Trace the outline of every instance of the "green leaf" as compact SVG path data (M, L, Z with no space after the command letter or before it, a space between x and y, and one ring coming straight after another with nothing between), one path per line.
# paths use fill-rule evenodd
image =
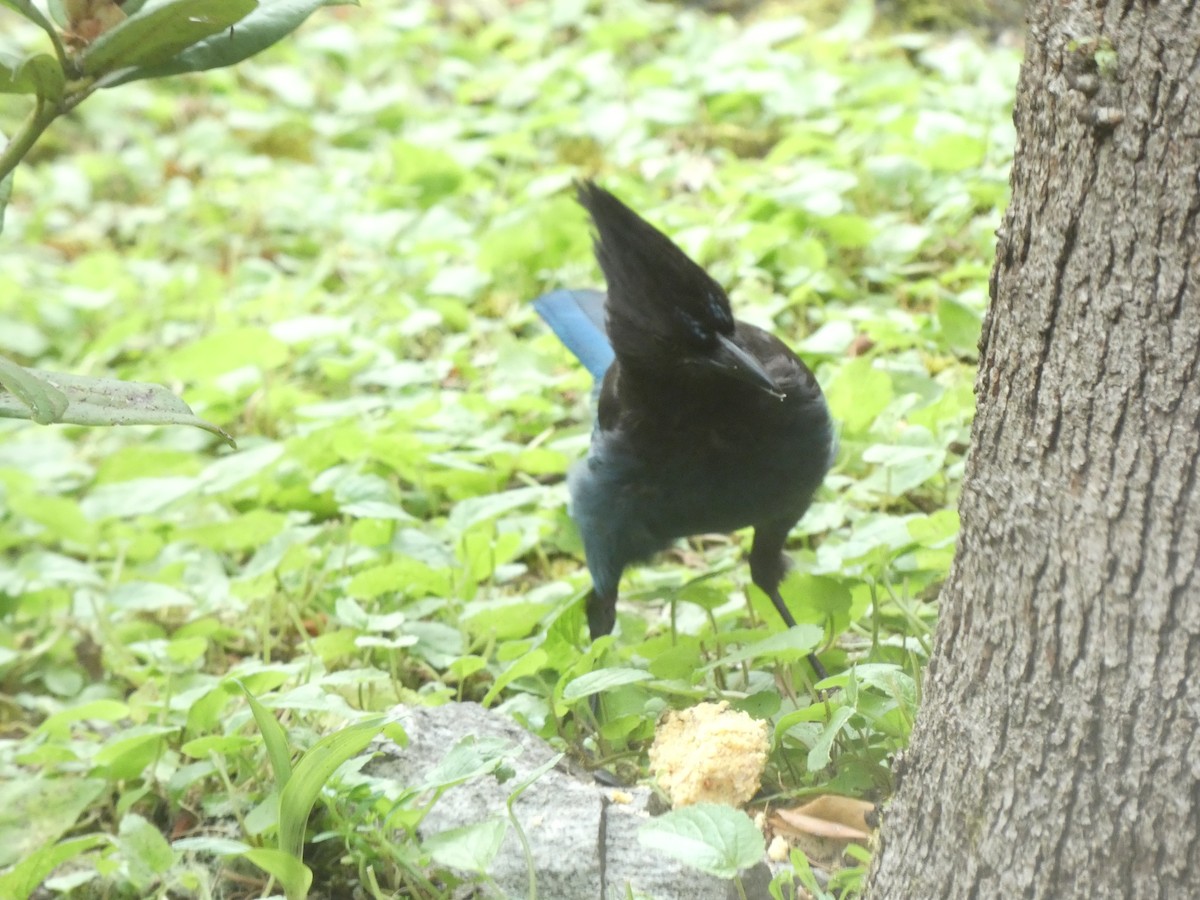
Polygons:
M803 658L819 645L824 635L823 628L809 624L799 624L782 631L771 635L755 643L746 645L727 654L718 661L710 664L709 668L714 668L720 665L733 665L764 656L783 661L793 661Z
M505 687L515 679L535 673L544 667L548 661L547 653L539 647L520 657L498 677L481 702L486 708L500 692Z
M534 505L540 502L544 496L544 492L537 488L522 488L495 494L488 494L468 498L456 504L449 516L448 524L455 530L464 532L474 525L508 514L517 509Z
M107 834L93 834L68 840L36 851L26 856L9 871L0 876L0 896L17 900L25 900L32 895L52 872L64 863L111 841Z
M174 861L174 852L160 831L142 816L134 813L125 814L121 821L117 838L117 844L131 881L141 891L146 892L157 879L169 871Z
M2 234L4 225L6 209L11 199L13 184L13 177L14 173L10 171L7 175L0 179L0 234ZM0 132L0 142L8 142L3 132ZM0 356L0 363L4 359Z
M61 539L89 545L96 537L96 527L83 513L77 501L71 498L41 494L22 494L9 495L9 507L11 511L43 526L50 532Z
M978 344L983 318L974 310L954 299L944 298L939 301L937 308L937 320L943 335L951 350L963 358L974 359L978 353Z
M47 717L38 727L35 733L42 735L52 741L63 740L70 732L69 726L73 723L88 720L115 722L128 716L130 711L128 705L120 701L109 699L98 699L63 709Z
M42 53L32 55L16 60L6 57L0 58L0 93L34 94L46 101L56 104L62 99L65 81L61 66L56 58L51 55Z
M93 760L99 772L109 779L116 781L138 777L161 753L167 736L176 733L178 729L170 727L148 726L136 726L121 731L94 755Z
M514 811L514 805L523 792L559 763L565 754L558 753L548 759L528 773L525 778L512 788L506 800L506 812L521 845L526 860L528 883L528 895L531 900L538 900L537 875L532 850L525 832Z
M288 360L290 351L287 345L273 337L267 329L254 326L215 328L173 353L170 360L170 377L184 380L204 381L239 368L255 366L265 371L277 368Z
M807 761L807 767L810 772L816 772L822 770L829 764L831 757L831 750L833 742L855 712L854 708L850 706L842 706L835 710L829 721L816 742L810 750Z
M387 721L380 716L350 726L322 738L308 750L294 767L291 777L281 792L279 803L279 848L299 860L303 859L303 840L308 817L321 791L337 768L363 750L384 728Z
M286 732L272 713L263 706L239 680L238 685L245 695L266 746L273 772L277 789L282 791L289 781L292 774L291 755Z
M841 423L847 433L857 433L866 430L892 399L893 393L892 381L888 373L874 367L870 358L863 356L843 365L825 393L834 420Z
M15 411L10 417L27 417L42 425L61 421L69 405L68 396L52 384L48 379L40 377L33 371L17 365L0 356L0 385L11 394L12 398L6 398L0 394L0 417L6 417L6 409L10 404ZM13 398L20 404L13 403Z
M519 796L559 763L566 754L561 752L554 755L532 770L511 788L506 804L510 810Z
M188 741L181 745L180 752L195 759L207 759L210 753L215 753L228 757L252 751L256 743L252 738L239 735L206 735L191 741Z
M944 467L945 452L923 428L915 427L905 432L901 439L908 443L898 445L875 444L865 449L861 455L862 461L878 465L877 469L856 485L859 489L876 492L888 496L899 496L941 474Z
M0 356L0 384L9 394L0 393L0 418L32 419L40 424L56 423L86 425L184 424L200 428L223 438L232 446L236 446L231 436L219 427L196 417L188 405L169 390L159 385L57 373L21 367Z
M436 790L450 787L494 771L516 750L514 745L502 739L492 739L478 740L473 737L464 737L458 741L426 776L421 786L421 790Z
M160 63L147 63L121 76L109 86L143 78L163 77L176 74L214 69L234 64L260 52L295 30L314 12L323 6L346 5L354 0L260 0L255 9L228 32L223 32L198 41L174 58Z
M745 812L729 807L715 804L698 804L653 818L639 829L638 838L642 845L665 853L692 867L719 878L732 879L743 869L751 867L763 859L765 852L764 837Z
M257 848L244 853L244 858L276 878L283 886L288 900L304 900L307 896L313 880L313 873L301 860L281 850L266 848Z
M926 547L936 546L949 542L953 542L957 536L959 529L959 518L957 510L951 509L943 509L927 516L915 518L907 522L907 528L914 541Z
M568 683L563 690L563 700L575 700L625 685L651 680L653 676L645 670L629 668L606 668L584 674Z
M823 687L847 689L852 683L862 686L873 688L888 696L892 696L911 705L916 704L916 686L911 676L897 665L882 663L859 663L849 670L830 676L821 682Z
M258 5L256 0L167 0L144 8L97 38L82 54L79 65L85 74L97 75L125 68L165 64L187 48L215 34L222 33L248 15Z
M202 836L196 837L182 838L172 842L172 847L178 851L200 853L209 853L220 856L238 856L244 854L252 848L248 844L232 839L213 836Z
M99 779L33 777L4 781L0 786L0 867L12 865L45 845L50 844L75 826L80 815L105 790L105 782Z
M507 819L495 818L482 822L440 832L424 840L421 846L441 865L478 874L485 874L498 853L508 828Z
M0 5L6 6L23 16L49 33L55 33L54 25L44 16L30 0L0 0Z
M780 588L793 611L799 614L811 611L810 622L820 623L829 618L838 618L847 615L851 607L851 592L843 581L830 577L813 575L795 571L789 572ZM838 630L848 626L848 620Z

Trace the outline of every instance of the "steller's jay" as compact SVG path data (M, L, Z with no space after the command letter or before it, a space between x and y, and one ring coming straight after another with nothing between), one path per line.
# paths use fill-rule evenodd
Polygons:
M833 461L836 447L829 410L814 375L784 343L760 328L734 319L726 291L669 239L607 191L590 181L577 184L577 199L591 216L597 233L594 249L607 283L607 292L557 290L534 301L538 313L599 382L598 412L588 456L569 473L571 513L580 530L593 585L585 606L592 640L614 630L619 579L626 566L661 551L683 536L755 527L749 559L752 579L769 597L787 626L796 625L778 590L787 565L782 548ZM826 673L814 653L808 659L820 676Z

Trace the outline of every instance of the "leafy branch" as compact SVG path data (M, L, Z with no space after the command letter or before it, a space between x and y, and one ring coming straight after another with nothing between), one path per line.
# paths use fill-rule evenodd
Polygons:
M224 67L245 60L291 33L319 7L355 2L351 0L56 0L47 4L52 20L30 0L0 0L0 20L6 7L46 33L54 54L36 51L17 58L0 55L0 93L31 97L32 108L0 151L0 232L12 188L14 171L56 119L72 110L98 90L133 81ZM219 428L196 418L185 404L161 387L74 376L55 375L21 367L0 356L0 417L27 418L39 423L114 424L172 423L197 425L233 441Z

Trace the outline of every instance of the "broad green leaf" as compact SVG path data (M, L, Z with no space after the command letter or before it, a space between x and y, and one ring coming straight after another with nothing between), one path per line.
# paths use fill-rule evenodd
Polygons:
M180 752L195 759L206 759L212 752L225 756L231 756L252 751L256 743L252 738L239 735L207 735L196 740L185 742L180 748Z
M473 737L461 738L447 753L445 757L427 774L421 786L422 790L431 790L447 788L497 770L511 754L519 751L514 745L502 739L477 739Z
M502 818L494 818L482 822L440 832L425 839L421 846L441 865L478 874L485 874L498 853L508 828L508 821Z
M16 494L9 496L9 507L12 512L44 527L59 539L84 544L90 544L96 539L96 528L84 515L78 502L72 498L42 494Z
M954 299L944 298L938 302L937 313L938 323L950 349L962 356L973 360L978 354L978 344L983 318L974 310Z
M227 551L256 549L287 528L288 519L286 515L256 508L232 519L189 528L182 528L177 531L177 537L191 541L214 550Z
M110 594L110 601L115 609L126 611L145 611L164 610L173 608L190 609L195 605L192 596L171 586L155 582L129 581L117 586Z
M226 856L241 855L251 849L250 845L232 839L212 836L182 838L172 842L172 848L182 852L209 853L220 856Z
M858 663L850 670L832 675L820 683L825 687L846 688L852 684L874 688L884 694L895 698L910 705L916 705L916 685L911 676L897 665L882 663Z
M861 490L872 491L885 496L900 496L911 490L940 475L944 468L945 450L935 444L931 436L921 428L910 428L902 437L912 443L898 445L876 444L865 449L861 455L862 460L879 466L866 478L861 480L856 487Z
M15 11L43 29L48 32L55 32L54 26L40 11L31 0L0 0L0 5L6 6Z
M129 813L122 818L116 841L131 880L141 891L146 891L171 868L174 861L174 852L159 830L143 817L135 813Z
M683 586L676 594L678 600L694 604L708 611L713 611L728 603L730 599L728 589L724 590L719 589L707 580L695 580Z
M499 676L482 701L482 705L487 706L498 696L501 690L514 680L535 673L547 665L548 657L545 651L539 647L520 657Z
M456 530L465 531L472 526L497 517L510 513L514 510L533 505L541 501L545 495L543 491L537 488L521 488L515 490L469 498L456 504L449 517L449 525Z
M80 64L84 74L97 75L125 68L163 65L185 49L217 33L222 33L248 15L258 4L253 0L167 0L145 7L96 39L82 54Z
M936 172L957 172L978 167L984 161L987 151L987 143L978 137L966 134L944 134L929 142L923 149L923 161Z
M813 575L796 568L786 575L779 588L781 595L797 622L803 625L816 625L821 627L829 634L838 634L848 627L853 616L860 615L864 610L854 610L852 594L844 579ZM775 613L769 599L755 585L747 588L761 616L775 617Z
M849 434L865 431L893 398L892 382L887 372L875 367L870 357L863 356L843 365L825 393L832 415Z
M62 69L57 59L52 55L41 53L14 60L7 57L0 57L0 93L34 94L45 100L56 104L62 99L65 81Z
M156 425L179 424L191 425L218 435L234 446L233 438L217 426L196 417L188 405L169 390L159 385L74 375L23 368L0 356L0 384L9 394L0 393L0 418L31 418L40 424L59 423L85 425Z
M807 620L818 624L831 617L845 616L851 608L851 593L845 582L831 577L812 575L797 571L789 572L781 586L781 590L790 607L797 613L811 611L812 615Z
M33 776L0 783L0 867L12 865L42 847L51 844L68 831L75 827L80 816L105 788L103 779L58 778Z
M27 900L54 870L75 857L111 842L111 837L106 834L93 834L67 840L57 844L41 848L27 855L9 871L0 875L0 896L17 900Z
M291 777L281 792L279 800L279 848L299 860L303 859L303 839L308 817L321 791L337 768L363 750L384 728L386 721L380 717L360 722L323 737L306 752L293 768Z
M732 879L741 871L763 860L765 853L765 843L762 835L746 813L730 807L713 804L698 804L670 812L650 820L639 829L638 838L641 845L663 852L688 865L719 878Z
M383 565L370 567L359 572L350 580L345 589L346 596L362 599L370 599L384 594L397 592L405 596L418 597L429 595L447 595L452 591L453 574L449 569L433 568L418 560L403 557Z
M178 728L153 726L137 726L124 730L104 745L93 757L93 761L104 776L114 781L139 777L160 753L168 736L177 732Z
M959 529L959 517L956 509L944 509L923 517L914 518L907 523L908 530L913 539L924 546L937 546L954 540L957 536Z
M727 654L717 662L710 664L708 668L714 668L718 665L731 665L762 657L769 657L784 661L793 661L803 658L820 644L824 634L823 628L810 624L800 624L774 634L754 643L739 648Z
M19 366L0 356L0 385L13 396L7 398L0 393L0 417L10 417L31 418L36 422L43 425L61 421L69 406L68 396L48 379L31 370ZM10 406L12 410L11 415L5 412Z
M271 335L269 329L253 326L213 329L202 337L190 342L171 355L169 362L170 377L186 380L205 381L239 368L253 365L265 370L276 369L288 360L290 352L288 346Z
M804 353L834 356L844 354L856 338L856 329L851 322L841 319L827 322L797 345L797 350Z
M91 720L107 722L115 722L129 716L130 711L128 705L120 701L109 699L98 699L63 709L49 716L39 725L37 732L44 735L51 740L61 740L69 734L69 725L80 721Z
M817 741L810 750L807 762L809 772L817 772L825 768L830 763L832 744L849 720L855 713L855 709L850 706L843 706L836 709Z
M324 6L355 4L353 0L260 0L255 9L231 29L198 41L168 61L147 63L119 77L114 84L145 78L152 78L224 67L239 62L264 50L299 27L313 12Z
M607 668L587 673L576 678L567 684L563 690L563 699L569 701L589 696L624 685L652 680L653 676L645 670L628 668Z
M648 660L648 670L654 677L669 680L690 680L703 666L705 661L700 642L695 636L678 635L674 643L664 647L656 647L653 653L644 653Z

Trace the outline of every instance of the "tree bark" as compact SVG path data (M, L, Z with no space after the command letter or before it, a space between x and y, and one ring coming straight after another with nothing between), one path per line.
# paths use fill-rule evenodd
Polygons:
M1196 470L1200 446L1200 248L1196 235L1200 198L1200 15L1194 2L1039 0L1034 4L1014 115L1019 139L1011 179L1013 196L1000 230L976 388L977 414L960 508L962 526L956 560L942 594L942 616L911 747L898 765L898 791L886 811L869 894L873 898L1200 898L1200 496Z

